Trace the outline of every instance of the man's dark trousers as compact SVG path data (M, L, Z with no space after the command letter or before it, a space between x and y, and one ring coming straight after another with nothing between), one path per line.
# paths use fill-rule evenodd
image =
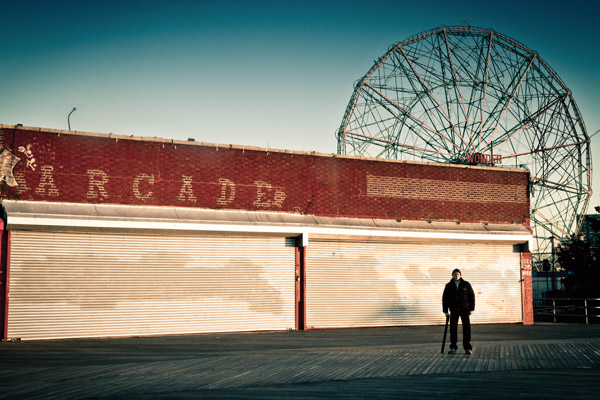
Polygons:
M456 350L458 349L457 344L458 336L457 332L458 324L458 320L460 316L462 322L463 328L463 346L465 350L472 350L471 342L470 311L451 310L450 323L450 348Z

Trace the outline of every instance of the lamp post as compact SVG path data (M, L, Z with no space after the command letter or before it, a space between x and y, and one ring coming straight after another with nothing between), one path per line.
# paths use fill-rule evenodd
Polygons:
M69 114L68 115L68 126L69 130L71 130L70 121L70 117L73 112L76 111L76 107L73 107L73 108Z
M555 241L556 237L553 235L549 238L551 242L552 257L551 260L552 280L552 288L553 296L556 289L556 285L555 272L556 268L555 265Z

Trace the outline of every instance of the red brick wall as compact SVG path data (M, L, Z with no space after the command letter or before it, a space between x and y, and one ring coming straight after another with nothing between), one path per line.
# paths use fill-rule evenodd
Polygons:
M3 149L0 155L0 194L2 198L24 200L171 206L304 213L323 216L396 219L529 224L528 174L513 170L390 161L236 147L92 134L75 134L64 132L2 126L0 130L0 139Z

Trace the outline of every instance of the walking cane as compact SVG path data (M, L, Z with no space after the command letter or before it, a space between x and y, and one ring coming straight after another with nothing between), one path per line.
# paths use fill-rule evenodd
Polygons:
M441 350L442 355L444 352L445 345L447 334L449 319L450 317L448 313L446 316L446 322L444 332L442 345Z

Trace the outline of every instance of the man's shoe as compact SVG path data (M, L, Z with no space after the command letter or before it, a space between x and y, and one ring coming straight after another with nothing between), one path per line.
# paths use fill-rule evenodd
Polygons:
M448 353L449 354L456 354L456 349L450 349Z
M468 355L472 355L473 351L472 353L472 350L468 349L467 351L466 349L466 354Z

